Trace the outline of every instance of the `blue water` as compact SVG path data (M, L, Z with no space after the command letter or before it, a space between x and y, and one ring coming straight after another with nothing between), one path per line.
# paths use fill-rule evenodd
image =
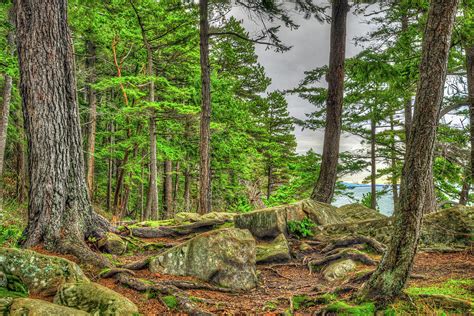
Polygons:
M362 199L363 195L369 193L371 189L370 185L365 185L345 183L349 188L342 193L350 193L352 196L338 195L335 198L335 202L331 203L335 206L341 206L347 204L356 203L360 203ZM391 187L382 185L377 185L377 190L378 194L377 203L378 209L381 213L385 215L390 216L393 212L394 207Z

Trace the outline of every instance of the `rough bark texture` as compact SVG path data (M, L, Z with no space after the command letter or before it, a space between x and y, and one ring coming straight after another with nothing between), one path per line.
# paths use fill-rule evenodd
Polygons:
M392 178L391 176L392 191L394 207L394 212L397 212L399 208L399 203L398 182L398 176L395 176L394 171L395 173L396 167L396 149L394 131L394 121L393 114L390 118L390 127L392 132L391 137L391 158Z
M175 166L175 176L174 180L173 197L173 209L175 213L178 211L178 198L179 188L179 184L180 178L179 180L180 166L180 162L178 161L176 161Z
M466 54L467 76L468 86L469 102L470 124L470 131L471 153L471 158L470 156L471 162L470 164L471 168L471 183L474 183L474 44L473 46L466 48Z
M184 174L184 211L186 212L190 211L191 207L191 201L190 197L191 193L191 174L188 168L186 168Z
M21 204L26 200L27 196L27 170L26 161L25 136L23 126L24 126L23 121L21 108L17 108L15 118L16 124L19 128L18 134L18 139L15 145L16 149L16 170L17 174L16 185L16 194L18 203Z
M163 165L164 169L164 173L163 194L163 212L165 217L168 218L172 218L173 216L173 201L172 194L173 190L172 179L172 161L170 160L166 160Z
M95 161L94 157L95 151L95 144L97 112L97 99L95 90L91 86L91 84L95 83L96 79L95 65L96 61L96 46L92 41L88 40L86 43L87 54L86 63L86 67L89 75L88 79L89 85L88 84L87 89L89 108L89 119L88 148L87 153L88 159L87 168L87 184L89 192L90 199L93 200L94 184L94 169Z
M96 216L93 212L88 196L85 178L84 161L78 109L76 97L75 77L72 44L67 23L67 0L57 0L38 1L30 0L15 0L17 40L24 118L29 150L28 171L30 180L28 225L24 233L25 238L24 245L31 246L43 242L50 247L81 242L96 229Z
M201 111L200 134L200 161L199 198L199 213L203 214L211 212L211 181L210 148L210 134L211 106L210 79L209 44L209 32L208 9L208 0L200 0L199 4L200 14L200 55L201 77Z
M2 108L0 126L0 208L2 207L3 191L3 178L2 180L3 173L4 157L6 144L10 106L13 82L12 77L8 74L4 74L4 84L2 96ZM7 41L10 48L11 54L13 54L13 47L14 43L13 36L13 32L9 31L7 37Z
M361 294L367 299L372 299L384 304L396 298L401 292L410 274L419 239L428 178L430 171L438 122L444 90L444 83L446 78L447 64L452 32L458 0L433 0L430 6L427 24L423 41L420 75L415 105L415 110L403 173L400 200L400 210L395 216L391 242L380 264L363 289Z
M326 116L326 124L322 160L319 176L311 197L318 202L331 203L334 191L337 175L337 169L339 153L339 146L341 133L344 80L345 49L346 43L346 23L349 6L347 0L334 0L332 7L331 35L330 46L330 50L329 71L327 75L328 87L328 92Z

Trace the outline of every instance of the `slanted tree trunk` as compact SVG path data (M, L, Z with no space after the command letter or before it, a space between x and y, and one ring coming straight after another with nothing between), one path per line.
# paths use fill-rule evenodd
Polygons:
M426 187L425 198L423 209L423 213L426 214L436 212L437 208L437 201L436 197L434 181L433 168L433 162L431 159L430 164L430 166L428 172Z
M163 213L166 218L172 218L173 216L173 202L172 195L173 191L172 178L172 161L168 159L163 164L164 170L163 197Z
M86 43L87 56L86 61L86 66L89 76L88 80L87 93L90 114L89 112L88 148L87 153L88 159L87 168L87 184L89 192L90 199L93 200L94 192L94 186L95 144L97 112L97 99L95 90L90 86L96 82L96 73L95 69L96 59L96 48L95 44L91 40L87 40Z
M376 180L376 154L375 152L376 148L375 144L376 140L376 122L374 117L372 117L371 120L371 208L376 210L377 206L377 201ZM374 116L374 113L371 115Z
M208 9L208 0L199 0L200 18L200 55L201 77L201 111L200 134L200 166L199 189L199 214L209 213L211 210L211 174L210 151L210 143L211 133L210 129L211 113L210 73L209 48L209 32Z
M339 154L339 146L341 133L342 119L342 113L344 86L344 74L346 35L346 22L349 6L347 0L333 0L332 5L331 38L330 43L330 50L329 71L327 75L328 87L328 91L326 115L326 123L322 159L319 177L313 191L311 198L317 201L327 203L331 203L334 192L337 175L337 169Z
M8 125L9 116L10 112L10 106L12 90L13 80L9 74L4 74L4 84L2 96L2 108L0 126L0 209L2 208L3 202L3 173L4 157L6 144ZM13 47L14 43L13 36L14 36L12 31L9 31L7 37L7 42L11 53L13 56Z
M406 283L412 267L418 244L423 215L423 211L426 193L426 189L432 161L437 128L443 95L447 69L447 64L453 26L457 8L458 0L433 0L430 5L423 43L420 70L420 78L416 96L415 109L403 172L400 199L400 211L395 215L391 241L385 254L380 264L362 290L362 294L365 299L375 300L384 305L399 296Z
M30 181L28 213L28 224L24 234L24 246L30 247L43 242L49 248L61 251L73 244L85 246L84 238L98 232L100 220L93 210L89 200L85 178L84 157L82 153L82 141L76 92L72 44L67 23L67 0L36 1L32 0L14 0L22 100L29 153L28 160L28 172Z

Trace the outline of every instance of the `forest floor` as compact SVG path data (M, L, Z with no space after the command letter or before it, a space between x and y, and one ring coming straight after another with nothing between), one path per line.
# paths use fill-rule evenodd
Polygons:
M256 289L240 293L227 293L204 290L186 290L188 295L195 298L198 305L203 309L216 314L278 314L289 312L296 314L315 314L326 305L322 304L297 304L298 298L310 298L322 293L330 293L346 285L345 281L327 282L319 272L310 272L306 263L308 258L317 259L321 256L316 248L305 255L293 252L298 257L288 262L267 264L258 264L257 269L260 283ZM410 279L408 287L425 288L435 287L449 280L474 280L474 252L470 251L449 253L421 252L417 254L412 274L416 278ZM127 297L138 306L140 313L147 315L153 315L169 313L174 314L164 303L147 293L140 293L116 283L113 278L105 279L97 279L97 270L82 266L85 273L93 280ZM190 277L182 277L156 274L146 270L135 271L137 277L152 281L178 280L199 281ZM155 253L149 252L134 255L110 256L115 262L123 264L138 261ZM37 246L34 250L45 254L63 257L78 262L74 257L49 252ZM350 277L374 268L367 266L358 266L357 270L352 272ZM429 306L425 306L423 314L436 314ZM348 299L352 293L350 291L341 295L338 299ZM293 240L293 251L297 251L298 240ZM159 239L164 242L173 242L173 239ZM374 259L380 259L375 255Z

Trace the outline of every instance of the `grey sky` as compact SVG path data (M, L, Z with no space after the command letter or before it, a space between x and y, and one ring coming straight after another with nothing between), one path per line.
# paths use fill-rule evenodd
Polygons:
M327 64L329 59L330 24L326 23L320 23L314 18L304 19L302 15L293 14L294 21L301 26L296 30L290 30L282 26L279 33L280 38L286 45L293 46L289 52L279 53L258 44L256 50L259 57L259 62L265 67L267 75L273 80L269 90L283 90L296 87L304 77L304 71L316 68ZM362 48L355 45L353 38L367 33L370 29L363 16L355 16L352 11L348 16L347 27L347 35L346 56L351 57L357 54ZM301 153L313 148L317 153L322 153L324 130L317 131L303 130L297 127L295 133L298 144L297 151ZM313 111L313 105L297 96L287 96L290 114L298 118L305 118L305 114ZM353 151L361 148L360 139L354 136L344 135L341 140L341 151ZM241 9L234 9L231 14L237 18L244 20L244 25L251 34L260 28L252 21L251 21ZM345 180L360 181L366 175L358 175ZM328 1L318 1L318 3L327 5ZM326 81L321 84L326 85ZM327 13L330 14L330 8Z

